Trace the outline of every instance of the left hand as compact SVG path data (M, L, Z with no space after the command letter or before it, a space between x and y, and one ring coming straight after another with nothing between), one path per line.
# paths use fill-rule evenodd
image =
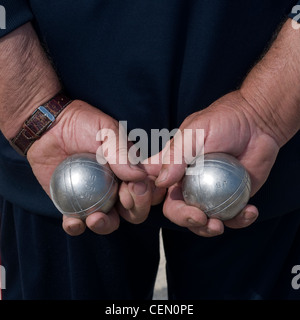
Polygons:
M83 101L74 100L58 117L54 126L32 145L28 152L28 160L36 177L48 195L50 196L50 179L55 169L67 156L83 152L96 153L101 143L95 139L99 130L108 129L115 133L116 140L119 141L119 134L122 134L117 121L96 108ZM63 216L63 229L69 234L74 236L83 233L86 227L98 234L109 234L116 230L119 226L121 216L128 221L132 223L141 223L147 218L151 205L161 201L165 193L165 189L155 188L154 181L154 177L148 176L142 166L131 166L128 160L125 164L118 163L113 163L108 156L107 160L110 167L116 175L122 182L119 191L119 196L120 200L108 214L101 212L96 212L89 215L84 221L73 217ZM126 146L116 146L116 150L112 150L116 156L116 159L124 155ZM126 141L127 137L121 137Z

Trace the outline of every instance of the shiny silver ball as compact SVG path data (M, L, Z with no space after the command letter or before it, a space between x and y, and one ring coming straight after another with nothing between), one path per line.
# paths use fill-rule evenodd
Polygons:
M64 215L77 217L82 219L94 212L99 211L107 214L112 208L116 201L118 193L118 182L116 177L107 164L103 166L97 162L96 155L88 153L73 155L64 160L55 170L51 178L50 187L51 198L58 210Z
M238 214L247 204L250 197L251 187L251 183L249 175L246 170L237 159L230 155L223 153L211 153L204 155L204 160L195 163L197 164L188 168L182 182L182 186L183 198L188 205L195 206L202 210L208 217L217 218L221 220L229 220Z

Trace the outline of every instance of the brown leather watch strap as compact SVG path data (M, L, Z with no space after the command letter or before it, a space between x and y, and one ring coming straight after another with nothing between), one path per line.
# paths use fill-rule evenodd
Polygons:
M12 139L11 138L10 143L14 148L14 149L25 157L31 145L38 139L51 127L54 122L56 118L65 107L73 101L62 93L59 93L46 103L35 110L33 114L25 121L20 132Z

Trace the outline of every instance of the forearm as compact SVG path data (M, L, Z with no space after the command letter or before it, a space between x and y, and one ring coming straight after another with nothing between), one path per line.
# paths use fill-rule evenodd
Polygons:
M300 128L300 29L293 29L290 18L284 25L270 49L264 57L251 71L244 81L240 90L243 96L252 107L249 112L259 116L261 120L261 124L276 140L280 146L284 145Z
M54 96L61 88L59 80L51 64L47 58L41 46L38 38L32 26L28 23L9 34L0 40L0 68L1 72L0 79L0 129L5 136L9 139L13 137L20 129L23 123L31 114L36 108Z

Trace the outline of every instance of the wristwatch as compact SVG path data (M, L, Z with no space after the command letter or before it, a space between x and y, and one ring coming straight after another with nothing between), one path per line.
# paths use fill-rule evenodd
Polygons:
M65 95L65 94L61 92L56 95L50 100L41 106L39 106L27 120L23 124L22 128L16 136L10 140L10 143L15 150L21 155L26 156L28 151L32 144L42 136L53 124L58 115L64 110L66 106L70 104L73 101Z

